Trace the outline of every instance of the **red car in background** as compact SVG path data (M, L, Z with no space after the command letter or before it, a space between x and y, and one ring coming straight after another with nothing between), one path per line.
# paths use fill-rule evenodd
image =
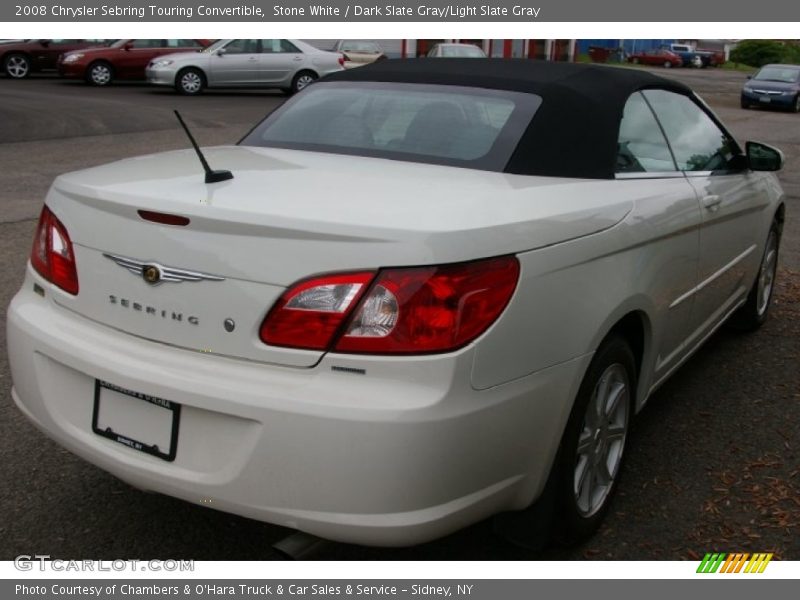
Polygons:
M683 64L682 58L670 50L664 49L654 49L649 51L634 53L628 56L628 62L638 64L661 66L666 68L677 67L681 67Z
M115 40L105 39L26 39L24 40L12 40L0 43L0 64L6 76L16 79L22 79L34 72L56 69L59 57L64 53L82 49L108 45Z
M58 68L60 75L67 78L82 79L91 84L99 86L109 85L113 80L145 80L145 67L154 59L162 55L178 52L200 51L214 41L203 39L122 39L104 48L96 48L64 54L59 61Z

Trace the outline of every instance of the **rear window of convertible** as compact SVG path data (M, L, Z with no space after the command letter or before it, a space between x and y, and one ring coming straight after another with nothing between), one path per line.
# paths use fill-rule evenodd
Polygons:
M457 86L400 83L344 82L323 82L310 86L272 113L240 142L244 145L293 149L456 166L495 171L503 171L542 101L539 96L527 93Z

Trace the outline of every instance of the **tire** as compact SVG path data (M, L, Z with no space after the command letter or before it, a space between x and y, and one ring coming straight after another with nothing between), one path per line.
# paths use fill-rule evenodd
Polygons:
M749 109L750 107L750 103L746 101L746 100L742 98L740 101L740 105L742 109Z
M631 63L635 64L639 64L639 62L640 62L638 58L635 57L631 59Z
M777 222L773 222L768 235L758 273L745 303L732 316L729 324L735 329L742 331L754 331L763 325L768 317L776 278L778 257L780 242L780 226Z
M175 79L175 87L178 92L184 95L197 95L203 92L207 84L205 76L203 72L196 68L191 67L180 70Z
M793 112L798 113L800 113L800 93L798 93L795 97L794 102L792 108Z
M108 62L102 61L96 61L89 66L86 73L86 81L92 85L100 87L107 86L112 83L114 76L113 68Z
M669 61L665 61L663 65L664 68L670 68L672 67L672 63Z
M589 366L580 388L563 436L556 465L557 470L556 506L560 512L556 540L566 544L574 544L591 536L599 527L609 508L623 464L625 448L635 405L637 377L635 358L628 343L620 336L612 335L601 344Z
M305 70L297 73L292 81L291 91L293 94L297 93L318 79L318 76L314 72Z
M30 75L32 66L30 58L24 54L14 53L7 56L3 62L3 68L5 73L9 78L18 79L22 79L27 77Z

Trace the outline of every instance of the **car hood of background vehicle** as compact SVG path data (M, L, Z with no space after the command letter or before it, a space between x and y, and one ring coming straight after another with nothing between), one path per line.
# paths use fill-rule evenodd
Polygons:
M159 56L153 59L153 61L159 61L170 60L174 63L188 60L194 63L192 64L202 65L206 63L211 55L210 53L199 51L181 51Z
M514 175L381 159L266 148L231 146L205 149L207 158L213 169L230 169L236 177L230 181L206 185L199 161L191 149L132 158L58 177L47 200L77 243L97 248L119 248L120 237L136 237L134 256L141 256L148 246L147 236L176 236L198 232L196 238L219 244L219 235L226 237L225 253L232 254L204 267L211 272L285 285L316 272L383 266L438 264L520 252L585 236L615 226L630 211L633 200L616 181L564 179ZM193 221L186 228L155 226L138 218L136 211L142 209L184 215ZM262 252L273 263L267 281L251 268ZM131 220L131 228L119 231L119 217ZM313 257L307 265L291 256ZM86 209L100 210L111 218L105 223L102 215ZM287 259L276 269L275 256Z
M796 83L789 83L774 81L761 81L753 79L748 81L747 86L756 89L770 91L791 91L800 87L800 84Z
M66 58L67 56L76 54L83 55L84 59L99 55L109 56L115 53L120 53L124 51L124 48L97 47L93 47L91 48L87 48L71 51L63 54L63 58Z

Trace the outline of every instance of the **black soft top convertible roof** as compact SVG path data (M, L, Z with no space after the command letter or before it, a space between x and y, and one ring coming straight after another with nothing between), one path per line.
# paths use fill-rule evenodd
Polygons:
M504 172L519 174L585 178L614 178L619 127L625 104L630 95L640 90L658 88L686 95L693 93L687 86L638 69L517 59L425 59L380 60L364 67L337 72L326 77L323 81L388 82L454 85L532 93L542 97L542 103L520 141Z

